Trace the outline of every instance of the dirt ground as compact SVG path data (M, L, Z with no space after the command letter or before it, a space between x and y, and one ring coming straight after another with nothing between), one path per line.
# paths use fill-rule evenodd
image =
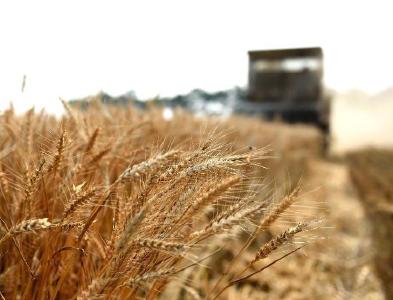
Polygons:
M349 171L349 167L345 164L319 160L317 161L310 161L310 174L308 183L310 187L316 187L321 186L320 196L325 202L327 210L324 213L326 217L326 225L331 228L326 231L329 242L325 254L322 250L319 259L327 266L334 266L336 275L331 284L333 295L337 292L336 298L341 299L383 299L381 286L376 276L372 266L374 248L372 242L371 236L372 232L363 206L352 183ZM310 196L315 197L311 192Z

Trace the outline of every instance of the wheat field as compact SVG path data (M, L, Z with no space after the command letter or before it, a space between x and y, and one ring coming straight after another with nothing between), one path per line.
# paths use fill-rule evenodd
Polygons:
M270 156L268 148L256 148L251 145L232 144L227 141L234 139L233 133L221 131L213 121L197 131L199 121L183 113L176 123L164 121L160 110L151 109L147 114L137 111L131 107L123 109L102 107L98 102L82 113L64 104L68 114L59 120L42 112L36 113L32 109L23 116L16 116L11 109L3 114L1 181L1 294L6 299L93 299L141 298L152 299L159 297L173 280L181 282L183 274L208 268L209 258L221 251L222 244L235 239L244 231L250 235L244 245L244 250L277 220L295 200L299 191L299 185L289 184L287 192L280 201L273 197L271 191L263 181L264 163ZM178 287L194 297L217 298L229 288L254 272L251 268L277 249L293 240L295 236L310 229L308 223L298 222L262 244L246 268L228 279L223 273L202 296L200 288L187 285L188 277ZM243 250L233 260L233 267L242 255Z
M360 259L369 248L364 246L366 238L357 231L346 229L348 217L339 211L329 212L337 204L328 200L327 190L311 191L330 176L337 177L336 173L328 175L315 167L321 159L323 139L316 129L302 126L293 127L234 116L225 120L214 118L199 118L180 110L175 112L171 120L165 119L161 109L154 107L141 111L131 106L126 107L104 106L98 101L92 101L88 108L78 109L63 102L67 114L59 118L32 109L23 115L16 115L11 107L1 115L0 188L0 299L305 299L348 299L347 295L362 295L369 299L380 299L380 283L370 268L370 261L349 266L341 260Z

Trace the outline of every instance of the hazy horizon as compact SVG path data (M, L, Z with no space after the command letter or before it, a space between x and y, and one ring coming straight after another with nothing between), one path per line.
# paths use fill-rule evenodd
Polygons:
M0 53L0 109L5 108L12 99L18 108L43 107L53 113L61 108L58 97L69 99L82 97L104 91L115 96L133 90L139 98L184 94L196 88L211 91L230 89L236 86L245 87L247 83L248 58L246 52L250 50L318 46L324 49L325 82L327 87L340 92L355 89L373 93L384 90L392 85L393 71L393 47L388 38L393 21L390 17L391 5L388 1L370 2L274 1L252 1L246 2L234 1L196 2L168 1L164 2L148 1L141 2L111 1L70 1L63 3L48 1L14 1L0 3L0 31L3 43ZM24 94L20 94L24 74L27 78Z

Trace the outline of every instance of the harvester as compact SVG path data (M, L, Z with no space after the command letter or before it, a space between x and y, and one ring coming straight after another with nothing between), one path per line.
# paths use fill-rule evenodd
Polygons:
M249 63L248 86L245 101L242 101L242 110L247 113L256 115L260 115L269 120L273 120L278 119L290 123L303 123L317 125L326 135L329 131L329 98L323 86L323 54L321 48L305 48L257 51L249 51Z

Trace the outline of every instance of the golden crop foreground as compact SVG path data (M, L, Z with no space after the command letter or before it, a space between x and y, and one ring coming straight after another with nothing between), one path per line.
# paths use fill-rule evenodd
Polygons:
M42 112L36 114L33 109L23 116L16 116L11 109L1 114L0 233L0 298L12 299L154 299L163 295L169 283L178 282L177 297L213 299L224 296L227 289L267 267L264 259L283 245L289 245L296 236L312 229L308 221L293 224L276 236L266 238L244 269L236 267L246 249L270 227L297 199L299 188L294 184L279 202L262 176L270 172L278 174L280 167L267 158L272 154L265 148L256 148L251 146L270 144L287 151L276 152L285 158L285 154L299 148L288 143L285 131L277 135L277 130L256 121L242 122L241 118L232 118L231 123L238 131L223 131L215 120L201 120L182 112L176 112L173 120L165 121L160 110L153 108L143 113L131 107L113 108L95 103L84 111L75 110L65 105L68 114L59 120ZM223 274L212 279L208 289L190 284L190 272L207 270L225 243L235 240L244 244ZM301 244L285 250L272 264L300 248ZM318 147L312 142L310 147L301 147L310 152L319 152ZM241 232L248 232L247 239L238 240ZM302 143L302 138L297 138L296 143ZM264 126L266 130L255 132ZM259 271L254 270L257 263Z

